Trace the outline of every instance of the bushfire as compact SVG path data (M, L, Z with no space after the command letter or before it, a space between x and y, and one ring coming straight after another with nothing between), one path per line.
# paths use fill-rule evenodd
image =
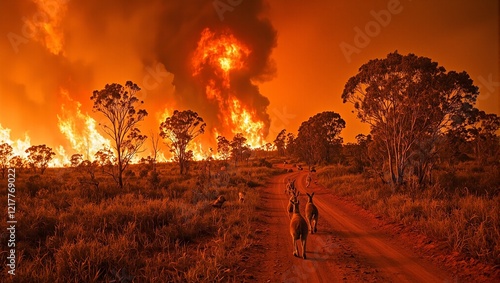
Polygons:
M265 144L264 135L265 122L260 119L252 105L247 102L234 86L234 81L241 73L246 71L252 51L249 47L235 37L229 30L215 31L205 27L201 33L196 47L191 56L192 78L203 86L203 94L216 109L218 123L212 125L208 133L200 139L192 141L188 149L192 151L194 160L203 160L209 157L218 157L212 149L217 135L225 135L229 140L238 133L242 133L246 137L248 147L257 148ZM82 102L72 99L67 90L61 87L61 95L65 100L57 115L57 127L66 140L66 147L62 145L51 145L56 155L48 166L57 167L69 165L72 153L81 153L84 159L94 160L96 151L113 147L110 137L104 136L96 120L88 114L81 111ZM50 52L57 54L63 52L63 37L59 36L56 28L58 24L57 19L65 9L53 10L46 23L39 23L36 28L39 32L41 41ZM13 146L13 155L26 158L27 154L25 150L31 146L31 140L27 131L24 139L11 140L9 128L0 128L0 142L5 142ZM173 107L166 107L163 111L157 115L158 125L173 112ZM168 161L168 151L160 153L160 161ZM44 7L40 1L40 10Z
M232 86L233 76L237 76L239 72L244 72L251 52L249 48L228 31L214 32L207 28L202 31L202 33L192 59L193 77L197 78L205 86L204 88L206 97L216 105L218 109L218 118L222 125L222 129L214 129L214 131L230 137L238 133L243 133L247 139L248 145L255 148L264 145L264 122L259 119L255 110L238 98L238 94Z

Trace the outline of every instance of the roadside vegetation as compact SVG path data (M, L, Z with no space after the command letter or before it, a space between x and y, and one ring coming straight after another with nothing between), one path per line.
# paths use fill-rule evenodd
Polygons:
M213 161L209 164L212 170L209 177L206 162L192 162L191 174L179 175L177 166L173 164L156 164L156 171L147 171L147 164L131 165L124 173L124 188L120 189L112 177L96 169L93 177L81 167L71 168L48 168L44 175L25 172L19 174L16 181L17 191L17 237L18 265L15 276L5 277L11 282L238 282L244 271L239 265L244 250L249 248L253 241L252 224L258 197L255 187L265 184L267 178L281 171L254 163L238 168L226 166L222 172L220 163ZM222 194L227 200L219 210L209 204ZM239 191L246 193L244 203L237 202ZM1 255L2 272L6 272L6 256ZM6 203L6 197L2 194L0 201ZM2 231L6 231L5 221L1 225Z
M415 183L409 183L395 192L388 186L375 178L369 178L361 173L353 173L352 167L337 165L327 166L318 170L318 178L321 183L330 189L336 194L355 201L360 206L395 223L400 223L439 242L445 242L450 251L456 252L466 259L472 259L498 266L500 262L500 195L498 191L500 187L500 166L494 166L484 167L468 162L457 167L454 173L441 170L435 172L437 183L422 188Z
M318 113L302 123L296 135L284 129L276 136L275 145L279 155L288 157L293 163L304 162L309 169L317 167L319 181L338 195L353 199L361 206L398 224L419 232L440 243L446 243L451 254L458 254L465 260L490 264L498 267L500 263L500 195L500 118L497 114L484 112L474 106L479 95L479 89L465 71L449 71L429 58L412 54L402 55L396 51L383 58L376 58L362 65L357 73L348 80L341 95L344 103L352 104L353 111L361 121L370 126L370 133L356 135L356 142L344 143L341 136L345 123L339 115L330 111Z

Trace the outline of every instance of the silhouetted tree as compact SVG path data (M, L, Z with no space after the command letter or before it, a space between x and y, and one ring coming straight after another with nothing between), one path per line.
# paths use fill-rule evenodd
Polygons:
M15 155L17 156L12 157L9 161L10 168L11 167L16 169L16 173L22 169L25 165L26 160L20 156L19 155Z
M274 144L278 152L279 157L280 156L284 156L285 155L286 145L286 140L287 136L286 133L286 129L282 129L278 134L275 140L274 139Z
M479 91L466 72L459 73L452 71L446 72L445 68L425 57L419 57L413 54L404 56L395 52L390 54L384 59L378 59L372 60L360 67L358 74L348 80L342 94L343 101L352 103L359 119L371 125L371 133L375 139L381 139L383 147L384 159L388 166L392 183L398 185L404 182L404 175L410 159L415 152L415 148L418 143L420 147L435 150L435 145L440 135L450 129L463 125L472 109Z
M82 161L83 163L83 155L81 154L73 154L70 159L71 167L77 167Z
M328 163L332 162L335 156L339 157L342 143L342 139L339 135L343 128L345 128L345 121L341 118L339 114L332 111L328 111L319 113L302 123L299 128L297 137L295 141L295 154L297 155L310 166L317 164L320 162Z
M151 156L151 160L152 170L155 171L156 171L156 166L157 162L158 154L160 151L159 144L160 138L159 134L157 134L152 131L151 132L151 143L152 147Z
M271 152L272 151L274 146L272 145L274 144L267 142L269 143L264 144L262 147L264 151L265 151L267 156L269 157Z
M163 138L169 140L167 144L174 155L175 160L179 163L181 175L187 173L189 166L189 161L193 159L193 152L186 150L190 142L199 135L204 133L206 125L201 117L195 112L191 110L179 111L176 109L171 117L167 117L165 121L160 124L160 136Z
M2 174L2 178L5 178L5 175L10 164L10 160L13 152L13 150L12 146L7 143L4 143L0 145L0 167Z
M488 163L488 159L498 161L498 157L500 149L500 146L497 134L496 134L500 127L500 117L495 114L488 114L483 111L478 111L476 116L471 121L472 125L467 129L468 139L473 145L473 151L476 158L479 163L482 164Z
M113 144L113 148L116 152L117 162L117 171L112 175L120 188L123 188L123 173L128 166L132 159L139 151L147 137L145 135L141 135L140 131L137 127L139 122L143 120L148 114L146 110L141 109L137 111L135 105L138 103L143 104L135 95L141 89L131 81L127 81L125 86L115 83L106 85L104 89L100 90L95 90L90 98L93 102L93 110L100 112L105 116L109 123L102 125L104 131L112 140Z
M28 148L25 152L28 153L28 164L29 162L31 168L33 168L33 171L36 172L36 168L39 168L41 170L41 174L43 175L45 170L55 154L52 150L53 149L49 147L44 144L42 145L32 146Z
M139 161L140 165L141 164L147 165L147 170L153 170L153 167L154 161L153 157L149 156L145 157L142 157Z
M237 133L233 138L233 139L230 144L232 157L236 167L238 161L242 161L244 158L243 154L247 148L246 143L247 139L244 137L242 133Z
M105 172L105 168L108 167L112 168L113 166L116 162L116 158L112 150L108 148L103 148L96 152L94 156L95 158L96 164L101 167L103 173ZM112 175L113 175L112 172L107 172Z
M92 162L88 160L83 160L77 165L78 171L81 176L77 178L77 179L81 185L86 186L90 186L97 190L99 186L99 181L96 177L95 175L97 170L98 165L98 161L96 160Z
M242 160L246 160L248 166L249 163L249 160L252 155L252 150L248 145L244 145L242 148L241 152L241 156Z
M383 184L387 184L388 181L385 175L386 169L386 164L384 161L385 154L384 153L384 145L381 140L382 139L375 138L368 140L367 147L367 156L369 161L369 165L367 169L371 176L379 178Z
M348 164L352 167L355 172L359 173L364 172L365 168L369 165L370 162L368 156L368 145L371 141L371 135L358 134L356 137L356 143L348 143L343 146L343 154Z
M230 141L229 141L223 136L218 136L217 139L217 152L220 157L221 158L225 161L227 161L229 158L231 154L231 152Z
M286 152L287 155L291 156L295 154L295 150L296 138L294 134L292 133L288 133L286 136L285 148Z

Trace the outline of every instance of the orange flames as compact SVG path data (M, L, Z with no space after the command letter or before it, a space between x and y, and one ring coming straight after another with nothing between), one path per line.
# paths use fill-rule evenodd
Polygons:
M204 147L202 143L195 140L194 140L190 142L188 146L188 150L191 150L193 153L193 158L195 161L199 161L204 160L210 156L210 154L209 150L204 150ZM173 110L171 109L165 108L163 112L158 115L160 117L159 120L160 123L166 120L166 118L170 117L173 112ZM169 159L165 157L165 156L161 151L159 154L158 160L161 161L168 161ZM171 156L170 161L174 160Z
M10 145L13 149L11 158L12 157L18 156L24 159L26 159L28 155L25 151L31 146L31 140L28 134L26 132L23 140L19 139L13 140L11 138L11 129L7 128L3 128L0 123L0 143L6 143ZM49 167L62 167L69 163L69 159L66 154L64 149L61 145L54 149L53 149L56 155L49 163Z
M0 125L0 143L8 143L13 149L13 156L19 156L23 158L27 158L27 153L25 153L25 150L31 146L30 138L26 132L25 135L24 140L19 139L15 140L12 140L10 136L11 130L12 129L7 128L3 128L1 124Z
M244 69L251 51L231 34L226 33L216 34L206 27L202 33L195 52L192 59L193 72L192 76L201 78L205 86L205 94L207 98L217 104L219 111L218 118L223 124L226 134L233 134L242 133L247 139L248 145L254 148L258 147L264 144L263 130L264 124L257 116L255 112L245 105L242 102L231 89L231 84L230 73L236 71ZM202 78L204 70L209 69L210 73L211 79Z
M63 167L70 164L70 156L74 153L81 153L85 159L93 160L96 152L105 147L109 148L111 144L109 140L100 135L96 128L97 122L88 115L80 112L81 103L70 100L76 107L73 109L67 109L65 105L61 106L62 115L57 115L58 121L58 126L61 132L69 142L71 147L70 151L62 145L58 145L52 149L56 154L53 159L49 162L49 167ZM23 139L12 140L10 135L12 131L8 128L4 128L0 124L0 143L7 143L12 146L13 150L12 156L19 156L26 159L27 155L26 151L32 144L28 133L25 133L24 141ZM63 91L63 96L69 99L66 91Z
M212 67L217 67L215 70L216 74L223 77L229 88L229 72L232 70L238 70L244 67L245 60L250 53L249 49L238 41L232 34L225 34L217 35L207 28L205 28L202 33L192 60L194 70L193 75L195 76L201 73L203 66L207 64Z
M233 98L232 104L229 107L231 115L231 120L232 124L236 126L233 130L233 134L239 133L243 133L245 137L249 146L253 148L261 147L265 143L262 137L262 133L261 132L265 124L261 121L255 121L254 115L242 106L239 100Z
M66 10L66 4L67 0L33 0L39 10L30 18L24 21L29 29L30 33L33 38L41 43L52 53L56 55L62 53L64 38L61 24L61 20Z
M83 159L93 160L96 152L104 148L110 148L111 143L109 139L104 138L96 129L97 124L95 120L87 114L83 114L80 109L81 105L79 102L70 101L76 105L75 109L68 110L64 104L61 107L62 116L57 115L58 121L58 126L61 132L70 143L73 150L77 153L83 154ZM63 90L63 93L69 100L69 96Z
M58 121L58 126L60 131L68 141L71 149L65 148L62 144L52 148L56 154L53 159L49 162L49 167L63 167L70 164L71 154L78 153L82 154L84 159L93 160L96 152L104 148L110 148L111 142L100 134L97 130L97 122L87 114L83 114L80 109L81 105L79 102L71 100L66 90L62 90L62 96L69 101L68 106L64 104L61 107L61 115L57 115ZM25 150L31 146L31 140L26 132L24 140L19 139L15 140L11 139L10 134L11 130L0 125L0 144L5 142L13 147L13 156L19 156L23 158L27 157Z
M214 157L207 144L213 144L214 136L225 135L230 140L236 133L242 133L247 139L248 145L254 149L265 144L263 130L265 124L258 116L255 110L242 99L240 94L235 92L231 85L231 75L235 72L244 71L247 65L251 50L231 34L226 32L216 33L207 28L202 33L196 49L192 58L193 76L204 84L205 96L218 107L217 116L220 123L213 126L208 138L211 141L206 144L195 140L188 148L193 151L194 160L203 160L209 157ZM61 106L61 111L57 117L59 130L69 143L65 146L61 145L52 146L56 155L49 165L50 167L69 166L71 154L78 153L82 154L84 159L93 160L96 152L104 148L110 148L111 141L99 133L96 120L81 111L81 103L70 99L68 93L63 89L62 96L68 101ZM61 54L63 50L64 38L61 26L61 20L66 10L65 1L45 0L33 0L38 9L36 15L24 21L32 32L33 38L42 44L53 54ZM26 158L25 150L31 146L31 140L26 132L24 139L11 140L10 129L0 126L0 142L8 142L13 148L13 154ZM164 113L160 113L157 117L161 123L172 112L169 108ZM166 157L160 151L159 161L167 161Z

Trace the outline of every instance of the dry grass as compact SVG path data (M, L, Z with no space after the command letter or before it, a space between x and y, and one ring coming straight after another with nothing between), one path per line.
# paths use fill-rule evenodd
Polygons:
M201 173L195 167L190 176L177 176L175 166L161 165L159 169L160 182L157 189L147 178L139 176L142 167L136 166L128 174L127 187L123 191L116 188L112 180L101 174L97 174L98 188L78 182L76 178L80 174L71 169L48 169L45 175L36 178L26 173L16 179L17 191L17 263L16 276L6 278L7 282L224 282L240 281L244 272L238 265L243 251L252 244L252 221L256 220L253 214L258 200L257 192L251 188L266 180L270 175L275 174L276 170L260 167L235 169L231 170L228 182L222 185L206 177L201 178ZM221 193L228 200L221 209L213 209L209 204ZM6 274L6 254L2 251L0 262L2 272ZM246 199L244 205L238 202L238 191L246 191ZM2 195L0 201L6 204L6 196ZM5 221L0 228L5 231Z
M431 238L446 242L450 249L459 253L465 257L496 265L500 265L500 201L498 173L498 168L486 168L479 172L472 172L469 176L465 170L453 174L459 179L451 178L448 173L440 172L448 175L444 177L448 184L455 184L455 188L438 184L424 188L409 186L393 193L387 185L383 185L379 180L366 179L359 175L348 174L337 166L322 168L318 175L321 183L330 188L337 194L353 199L364 208L370 210L376 214L388 217L394 221L414 228ZM467 176L477 181L473 182Z

